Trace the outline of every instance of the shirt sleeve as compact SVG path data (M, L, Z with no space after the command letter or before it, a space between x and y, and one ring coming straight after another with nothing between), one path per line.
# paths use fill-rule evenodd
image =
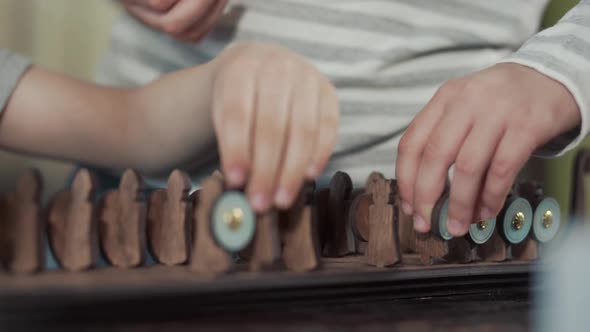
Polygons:
M20 79L32 63L28 58L20 56L5 49L0 48L0 113L4 110L9 99L16 87Z
M556 138L538 150L535 155L542 157L553 157L561 155L577 146L590 133L590 0L582 0L579 4L567 13L556 25L537 34L531 38L516 52L500 62L507 63L516 63L530 67L551 78L561 83L568 89L575 99L581 113L581 124L576 128Z

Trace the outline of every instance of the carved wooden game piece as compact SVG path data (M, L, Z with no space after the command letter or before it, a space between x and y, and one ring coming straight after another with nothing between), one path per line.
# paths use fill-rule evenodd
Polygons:
M328 228L330 224L329 221L329 206L330 188L324 188L317 190L312 194L314 195L315 207L317 218L317 224L316 224L318 236L319 245L322 253L325 246L327 241L329 229Z
M142 194L143 183L138 173L132 170L126 170L122 176L118 190L114 190L105 194L102 199L100 215L100 237L103 251L107 259L114 267L128 268L138 266L143 262L146 242L146 228L147 206Z
M447 226L447 221L449 198L448 193L444 193L433 208L431 220L431 233L425 234L420 234L416 233L416 250L420 255L421 262L426 265L434 264L440 261L452 263L470 263L473 259L471 246L468 240L464 237L454 238L448 233Z
M365 192L367 193L371 193L372 195L373 189L374 187L377 182L378 181L385 180L385 176L382 173L378 172L372 172L368 177L365 184Z
M190 211L191 205L188 192L192 189L190 179L187 174L179 170L174 170L169 177L168 182L168 188L154 191L150 198L150 204L148 212L148 233L150 245L153 254L157 261L166 265L176 265L185 263L188 258L189 247Z
M532 229L527 238L522 242L512 246L512 255L513 259L522 260L531 260L539 258L541 249L545 243L547 243L554 239L558 233L561 222L561 211L559 203L553 198L545 196L542 187L539 183L531 182L524 182L519 185L518 192L521 196L529 201L533 209L533 214Z
M502 262L508 259L507 243L500 234L497 226L493 232L490 238L486 242L481 244L476 247L476 255L479 260L493 262Z
M256 216L256 233L254 237L253 249L249 267L251 271L269 270L278 268L281 256L281 248L280 244L278 220L276 211L273 210Z
M328 210L327 227L328 231L325 245L323 249L323 255L329 257L341 257L355 252L355 240L351 230L347 223L348 206L345 203L349 198L352 191L352 181L349 175L343 172L337 172L333 177L330 183L330 189L328 203Z
M510 195L506 201L505 205L498 217L499 224L498 225L499 231L506 243L509 257L512 257L512 249L523 242L528 242L533 221L533 211L531 205L525 198L514 195ZM516 254L520 255L524 254L523 258L530 257L532 248L530 247L531 243L525 245L521 248L517 248ZM534 250L536 253L536 248Z
M394 193L395 188L392 188L392 180L379 179L375 182L372 194L372 204L369 209L370 228L366 256L367 262L371 265L382 267L394 265L400 262L401 258L401 254L399 246L398 231L397 223L398 219L396 215L399 207L393 205Z
M357 196L351 203L349 209L348 218L348 222L356 238L361 242L367 242L369 237L370 227L370 217L369 215L370 207L373 203L372 193L365 193Z
M221 196L223 192L223 184L221 179L215 176L211 176L203 180L199 194L192 197L198 199L198 205L193 209L194 213L193 238L190 261L190 268L198 272L209 274L218 274L227 272L231 270L233 266L233 261L231 255L218 245L212 236L211 225L211 216L214 205Z
M297 201L288 213L287 226L283 232L284 239L283 256L284 263L289 270L299 272L304 272L314 270L318 268L320 264L320 252L316 224L315 226L314 203L314 185L307 185L302 190Z
M397 220L398 228L398 235L400 242L400 249L402 253L416 253L416 233L413 226L413 220L411 215L406 215L401 207L401 201L396 180L392 180L392 188L394 188L394 205L398 206Z
M87 269L95 265L99 254L98 243L98 229L94 204L94 196L96 188L96 183L92 174L87 169L81 169L75 176L71 190L62 191L55 196L50 204L49 213L49 235L51 247L59 263L66 269L72 271L78 271Z
M523 261L534 260L538 258L538 245L532 236L528 236L525 240L520 243L511 246L511 259L516 260Z
M5 194L1 199L1 211L3 239L2 249L2 263L11 271L17 273L31 273L40 270L44 262L44 253L42 213L40 204L42 189L42 181L40 173L36 170L29 170L18 179L15 191Z

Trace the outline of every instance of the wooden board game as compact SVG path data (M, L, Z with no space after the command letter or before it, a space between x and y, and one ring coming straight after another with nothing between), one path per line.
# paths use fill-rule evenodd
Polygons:
M432 234L415 234L409 217L401 212L396 182L377 173L369 174L365 188L353 188L349 175L340 171L335 174L328 188L315 188L313 183L307 184L293 207L287 211L270 211L259 216L252 212L242 192L225 190L222 174L216 172L203 181L201 189L189 195L190 185L187 175L178 170L171 173L167 188L145 194L141 177L132 170L125 171L118 189L96 198L96 181L89 170L80 170L71 188L55 195L48 206L40 206L42 179L37 171L26 172L19 181L16 191L0 196L0 316L48 318L68 314L124 315L140 307L143 314L170 310L171 303L182 303L188 308L174 309L174 313L204 311L221 308L321 300L384 297L388 299L484 292L503 288L528 287L529 274L542 266L538 259L543 245L552 240L560 226L559 207L553 199L544 197L541 186L530 182L515 186L501 214L496 218L474 224L464 238L451 238L446 230L447 195L442 196L433 213ZM47 257L55 259L56 267L48 264Z

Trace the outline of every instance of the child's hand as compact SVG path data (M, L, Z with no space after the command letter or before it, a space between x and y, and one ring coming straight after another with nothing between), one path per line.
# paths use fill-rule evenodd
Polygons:
M230 187L245 187L252 206L259 211L269 208L273 203L282 208L290 207L305 180L319 176L327 163L336 140L339 118L339 104L333 85L311 65L289 50L265 44L245 43L228 48L210 63L167 75L140 90L132 99L131 109L138 109L132 130L128 129L131 145L139 148L132 149L138 156L132 159L140 161L140 169L152 174L164 173L172 168L202 160L212 154L207 149L217 141L223 171Z
M129 13L147 25L155 29L160 30L180 40L188 42L195 42L200 40L209 32L210 32L221 15L228 0L120 0Z
M339 115L338 101L333 84L302 58L285 49L263 44L241 44L228 49L217 58L213 86L213 121L218 141L223 170L230 185L238 187L248 183L247 193L254 208L259 211L267 209L273 202L279 207L289 207L294 200L305 178L312 179L319 175L327 163L336 140Z
M573 97L563 85L527 67L516 64L499 64L483 71L446 83L413 121L399 144L396 173L405 212L414 215L414 228L420 232L427 232L430 228L431 210L443 191L450 165L455 165L451 187L448 226L449 232L456 237L467 233L470 222L497 216L518 172L536 149L545 143L579 124L581 120L579 109Z

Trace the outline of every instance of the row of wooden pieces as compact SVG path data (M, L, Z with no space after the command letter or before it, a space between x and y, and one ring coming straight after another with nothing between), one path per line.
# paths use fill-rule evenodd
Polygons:
M231 253L221 247L211 234L211 212L215 203L225 192L222 175L217 172L204 180L201 189L189 195L191 184L189 178L183 171L175 170L170 174L167 189L154 190L147 200L140 176L134 170L127 170L123 175L118 189L107 192L98 201L96 197L97 185L94 174L84 168L75 175L71 189L57 193L45 208L41 206L42 179L38 171L32 169L19 178L15 192L5 193L0 196L0 262L5 269L17 273L29 273L44 270L48 249L62 268L71 271L81 271L97 266L101 254L113 267L130 268L142 265L149 253L159 264L172 265L188 264L193 270L206 273L219 273L233 270L235 259ZM250 270L255 271L280 265L295 271L305 271L315 269L319 264L317 237L312 236L313 218L308 196L303 190L297 202L289 211L272 211L256 216L256 234L250 246L240 252L240 256L249 260Z
M234 266L233 254L224 249L211 233L212 209L225 191L221 174L216 173L203 181L201 189L189 196L190 184L188 176L180 171L171 172L167 189L156 190L146 200L141 179L135 171L128 170L124 173L118 190L110 191L95 204L96 181L88 170L81 170L75 178L71 189L57 194L46 209L40 207L41 176L33 170L21 177L15 192L3 195L0 201L0 261L10 270L17 272L30 272L42 269L46 239L53 254L64 269L74 271L95 267L100 251L112 266L127 268L142 265L148 247L151 254L158 263L169 265L188 264L198 271L216 273L232 270ZM395 265L401 261L402 253L419 253L424 263L429 264L435 261L466 262L478 259L500 261L513 257L520 259L529 258L535 241L527 241L523 251L509 244L497 233L485 244L474 244L466 238L444 240L433 234L422 235L414 233L410 217L401 212L396 182L376 173L370 174L364 188L354 190L349 175L338 171L332 178L328 188L316 190L312 184L305 187L295 205L288 211L273 211L257 216L255 236L249 246L237 254L248 261L252 271L281 267L296 271L308 271L318 268L321 256L336 257L359 254L367 264L380 267Z
M431 263L442 260L446 262L465 263L476 261L503 262L508 260L531 261L540 258L543 246L555 237L560 226L560 218L559 204L553 199L544 196L542 186L534 182L524 182L515 184L507 198L504 206L497 217L493 220L483 221L472 225L470 233L463 237L446 239L442 239L434 231L432 235L416 235L416 250L420 255L423 263ZM442 198L433 210L432 226L435 230L441 221L446 223L446 216L440 217L442 199L448 199L448 195ZM484 241L478 242L472 237L471 230L478 229L482 230L486 227L492 227L490 234ZM534 224L543 224L543 213L553 213L552 219L543 227L533 227ZM549 206L553 211L545 209Z
M433 210L431 225L432 232L425 234L415 233L413 226L412 217L404 214L402 210L396 180L386 179L379 173L371 173L363 189L353 189L352 182L347 173L339 172L331 179L330 187L316 192L320 240L324 256L333 257L340 257L348 255L364 255L367 263L374 266L382 267L395 265L401 262L403 253L419 254L421 262L426 265L437 263L466 263L478 261L502 262L508 260L533 260L539 257L542 244L551 240L547 237L541 242L530 227L521 229L518 240L506 236L503 223L511 223L514 216L507 214L514 213L514 202L530 206L525 213L532 221L533 207L547 200L543 195L543 188L538 183L528 182L515 184L500 214L491 222L485 221L472 225L472 229L480 226L490 235L481 242L473 238L471 231L466 236L457 238L441 236L439 229L440 222L446 224L446 211L442 212L442 205L448 202L448 191L443 195ZM559 207L556 201L552 199L555 217L551 231L553 235L559 227ZM496 218L500 224L496 227ZM547 231L541 228L540 232Z

